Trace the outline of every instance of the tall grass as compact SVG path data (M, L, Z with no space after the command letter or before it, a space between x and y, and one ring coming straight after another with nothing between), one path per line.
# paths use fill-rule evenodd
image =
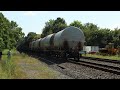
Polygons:
M15 73L14 75L15 71L15 64L11 61L13 60L2 60L1 62L2 70L5 74L6 72L7 78L11 78L14 77Z
M4 50L3 53L5 55L2 55L2 60L0 62L0 69L1 67L0 74L1 72L0 77L1 78L7 78L5 79L9 78L7 79L12 78L13 78L15 74L13 73L15 73L15 69L16 67L14 63L13 62L12 58L8 59L7 56L7 51L9 50ZM15 51L14 52L15 54Z
M24 53L21 53L22 58L24 58L28 57L28 55Z

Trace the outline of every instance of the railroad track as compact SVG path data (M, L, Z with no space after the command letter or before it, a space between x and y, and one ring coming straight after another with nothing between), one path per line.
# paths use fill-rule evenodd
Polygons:
M81 60L78 62L76 62L72 60L73 61L69 60L70 62L81 65L85 66L96 69L101 70L107 72L109 72L115 74L120 75L120 68L118 67L106 65L92 62L83 60Z
M53 65L58 67L53 68L57 70L58 70L62 73L69 76L70 77L74 79L79 79L77 78L84 77L86 79L87 78L88 79L92 79L92 77L84 74L82 75L75 76L74 73L79 72L76 70L72 70L72 69L65 66L66 65L57 64L57 61L53 59L55 59L57 58L52 58L52 59L48 58L50 59L46 58L48 59L41 57L39 57L40 60L44 60L45 63L47 60L48 63L55 64ZM73 64L71 62L67 62L65 61L66 64L70 63ZM59 67L59 69L56 68ZM63 60L63 62L64 62L64 61Z
M80 62L76 62L72 61L72 62L77 64L86 66L97 69L112 73L119 75L120 75L120 61L116 60L103 59L99 58L87 57L83 57L78 61Z
M120 65L120 61L118 60L105 59L92 57L88 57L82 56L83 59L88 59L93 60L106 62L117 63L118 64L119 63Z
M107 65L108 62L106 64L100 64L99 62L100 62L100 61L97 61L97 62L94 60L91 62L91 60L88 59L80 60L79 62L74 61L71 59L68 60L68 62L70 62L70 63L74 63L74 64L82 65L87 67L93 68L98 70L101 70L107 72L115 74L120 75L120 65L118 67L117 66L114 66L114 65L112 66L112 65ZM60 67L61 69L66 69L66 67L61 66L61 65L57 64L58 67ZM55 63L50 61L48 62ZM112 63L112 62L109 62L109 63ZM95 61L95 62L94 61ZM101 61L102 62L102 61ZM104 61L103 61L104 62Z
M64 60L53 57L43 57L45 56L39 57L37 55L37 59L38 58L49 65L50 66L66 75L68 75L68 76L73 78L78 79L82 77L86 79L96 79L97 76L91 74L94 74L101 73L101 72L106 74L110 77L111 75L115 75L116 76L112 78L116 78L117 75L120 79L120 63L105 61L103 59L85 58L85 57L80 59L79 62L77 62L72 59ZM104 75L103 75L99 78L103 78L102 77L104 78ZM91 70L92 70L92 73L88 74ZM83 72L82 69L83 69L86 68ZM76 74L77 73L79 74ZM99 74L98 75L99 77Z

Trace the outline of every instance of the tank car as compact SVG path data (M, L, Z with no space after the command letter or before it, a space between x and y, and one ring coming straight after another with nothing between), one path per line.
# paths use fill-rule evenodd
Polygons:
M41 39L39 39L35 41L34 47L36 52L40 52L39 51L40 48L39 43Z
M84 42L85 42L85 38L84 34L81 29L77 28L73 26L69 27L68 27L63 30L62 30L55 34L53 41L54 45L54 49L58 54L59 55L66 58L71 57L72 57L79 60L79 56L82 56L79 54L79 50L80 52L83 48Z
M35 41L33 41L31 46L33 51L34 50L36 49L40 51L40 52L44 52L44 54L49 55L53 55L57 57L68 58L74 58L75 60L79 60L79 56L80 58L81 54L79 54L79 51L83 50L83 46L85 41L85 37L83 31L80 29L76 27L72 26L71 26L69 27L68 27L56 33L52 34L49 35L39 40ZM38 43L40 43L38 44L40 45L36 44L38 48L37 49L35 45L33 44Z

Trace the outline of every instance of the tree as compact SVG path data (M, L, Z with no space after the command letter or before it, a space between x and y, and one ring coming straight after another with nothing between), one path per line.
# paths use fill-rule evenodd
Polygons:
M77 20L76 20L69 25L70 26L74 26L79 28L83 30L83 26L81 22Z
M53 24L55 20L50 19L49 21L45 23L45 27L44 27L42 32L41 37L42 38L48 35L53 33Z
M64 19L59 17L54 21L53 26L53 33L56 33L66 28L67 26L67 25Z
M2 38L0 38L0 51L2 51L5 47L5 46L4 42Z
M29 32L28 35L20 40L17 46L17 50L21 52L22 51L29 51L29 44L30 42L39 38L40 38L40 35L35 33L36 32Z
M120 46L120 29L116 28L115 27L114 31L110 31L112 32L112 42L113 42L115 47Z
M0 38L2 38L5 45L5 48L11 48L16 47L17 43L20 39L24 37L25 34L22 32L22 28L20 27L18 27L17 23L14 21L10 21L5 17L4 16L1 12L0 15Z
M29 32L27 36L27 41L31 41L34 40L37 35L35 32Z
M45 23L45 27L44 27L42 32L41 37L42 38L50 34L59 32L60 31L67 27L67 25L64 19L59 17L55 20L50 19L49 21Z

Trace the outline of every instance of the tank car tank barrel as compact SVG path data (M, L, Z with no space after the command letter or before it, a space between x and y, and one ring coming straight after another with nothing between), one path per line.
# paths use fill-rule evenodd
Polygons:
M45 37L32 42L31 43L30 47L32 51L36 51L41 53L42 52L46 53L48 55L56 54L53 56L63 57L65 54L66 56L64 57L69 57L72 56L76 58L76 56L79 60L79 51L81 51L83 47L85 41L85 37L83 31L80 29L76 27L72 26L68 27L56 33L52 34L49 35Z

